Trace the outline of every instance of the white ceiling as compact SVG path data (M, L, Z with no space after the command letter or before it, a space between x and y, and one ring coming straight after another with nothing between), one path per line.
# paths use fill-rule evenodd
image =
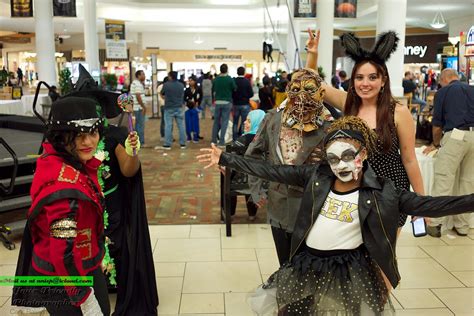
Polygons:
M103 33L104 25L104 19L117 19L127 21L126 28L128 32L159 32L214 33L263 33L264 29L263 21L264 11L263 6L264 0L97 0L97 25L99 33ZM429 24L437 11L441 10L447 22L472 15L474 23L474 0L407 0L407 26L424 27L429 29ZM358 19L335 19L335 27L339 29L375 29L377 14L376 9L378 0L358 0ZM10 0L0 0L0 31L34 32L34 18L10 18ZM54 17L55 33L83 33L83 3L90 0L76 0L78 18L68 18ZM279 29L281 33L286 33L288 18L288 13L286 7L286 0L266 0L270 8L271 16L274 21L279 21ZM316 20L305 20L301 22L303 30L309 27L316 27ZM382 0L386 1L400 1L398 0Z

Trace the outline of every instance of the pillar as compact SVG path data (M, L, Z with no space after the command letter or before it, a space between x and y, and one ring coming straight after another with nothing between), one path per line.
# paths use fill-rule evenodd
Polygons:
M387 63L386 62L391 82L391 90L393 95L398 97L403 96L403 89L402 85L404 68L403 69L404 61L405 31L406 27L407 0L378 0L377 23L376 31L377 35L383 32L391 30L396 32L400 38L397 49L391 56Z
M83 2L84 10L84 38L85 56L86 62L89 66L89 72L96 76L100 73L99 50L99 44L97 30L96 2L97 0L88 0Z
M57 85L57 77L55 63L55 46L53 20L53 10L52 1L48 0L35 0L34 3L35 37L36 49L36 70L40 81L44 81L50 85Z
M334 14L335 0L318 0L317 3L317 26L321 34L319 43L318 60L318 66L322 67L323 71L326 75L325 82L330 83L332 73L333 63L333 54L334 20Z
M301 63L300 52L301 46L300 42L301 34L301 30L300 21L293 19L294 15L294 1L289 1L289 12L290 16L288 22L286 52L289 70L290 74L294 70L305 66Z

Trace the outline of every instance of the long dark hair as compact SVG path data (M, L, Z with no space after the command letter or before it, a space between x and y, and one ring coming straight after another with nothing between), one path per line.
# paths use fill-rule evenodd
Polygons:
M64 159L66 163L78 170L83 170L84 166L77 155L75 150L76 148L75 139L80 133L77 131L65 131L50 129L46 130L46 138L56 151L57 155ZM101 139L103 135L103 127L101 125L97 130L99 133ZM69 152L66 148L70 146L72 152Z
M381 65L369 60L365 60L355 65L352 71L348 92L344 109L345 115L350 115L357 116L362 102L361 98L357 94L354 89L354 80L358 69L364 64L369 63L376 68L378 76L382 77L384 81L384 85L377 98L376 117L376 132L382 145L383 152L388 152L392 145L392 132L395 127L394 122L394 109L396 102L392 95L390 87L390 80L387 68L385 64Z

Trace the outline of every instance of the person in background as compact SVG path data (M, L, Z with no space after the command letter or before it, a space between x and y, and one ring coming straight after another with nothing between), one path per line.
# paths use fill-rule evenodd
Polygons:
M271 85L271 81L269 77L264 77L262 83L264 85L260 88L258 93L259 95L260 104L259 109L260 109L266 112L272 109L273 109L275 102L273 97L273 93Z
M245 67L238 67L237 71L238 77L235 78L236 89L233 92L233 140L235 140L242 135L243 126L248 114L250 110L250 98L252 98L254 94L250 81L244 77L245 73Z
M193 141L193 143L199 143L199 137L200 139L199 132L200 134L199 117L199 111L196 104L193 100L189 100L185 102L188 109L185 113L185 122L186 128L187 142Z
M143 70L139 70L135 72L135 79L132 83L130 87L130 93L133 97L134 101L133 108L135 119L135 129L139 136L141 142L141 146L144 147L145 145L145 125L146 115L147 109L145 103L145 89L144 85L145 79L145 74Z
M402 82L403 90L404 90L404 94L408 94L410 93L412 94L412 98L411 102L415 104L419 104L420 106L420 111L424 111L423 110L426 105L426 102L416 97L417 86L413 79L414 79L414 76L412 72L408 71L407 70L404 74L404 78Z
M434 178L432 192L432 196L438 196L458 194L462 195L474 192L474 87L460 82L456 70L448 68L441 71L440 82L442 88L435 93L432 124L433 144L423 151L427 153L439 148L434 165ZM469 222L470 214L452 215L454 230L458 236L467 236L469 229ZM441 226L445 219L431 219L427 231L432 237L441 237Z
M228 68L227 64L222 64L220 67L220 74L213 80L213 93L216 101L215 102L216 105L214 113L214 119L212 131L212 137L211 142L217 144L217 137L220 129L220 136L218 145L223 147L225 144L225 137L232 107L232 94L237 87L235 81L228 74Z
M338 77L335 74L331 79L331 83L332 87L337 88L335 89L343 90L343 89L340 85L340 81Z
M350 83L350 79L347 78L347 74L344 70L340 70L342 71L339 71L340 85L343 89L343 90L347 92L349 88Z
M19 66L17 69L17 74L18 86L23 86L23 81L24 75L22 70Z
M196 123L194 120L194 113L196 113L199 119L199 113L202 112L200 105L202 103L203 95L201 87L199 87L197 83L197 79L194 75L188 78L189 85L186 89L184 95L184 101L188 109L185 113L185 117L186 131L188 137L187 140L191 141L188 131L194 133L194 138L195 136L198 140L204 138L199 135L199 120L196 125ZM193 115L189 117L190 113L188 113L189 109L193 109L196 111L192 111Z
M175 119L178 127L180 148L185 150L186 146L186 139L184 123L183 103L185 86L181 82L177 80L177 71L170 71L168 75L168 81L163 86L161 93L165 100L164 108L165 128L165 140L163 146L158 146L154 149L159 149L170 150L173 139L172 131L173 127L173 118Z
M207 73L203 75L202 86L201 84L202 94L202 99L200 104L202 111L202 119L205 119L206 114L206 110L207 106L209 108L211 112L211 116L213 116L212 105L213 101L212 94L212 80L210 79L210 75L211 74Z
M259 109L250 111L244 123L244 134L237 139L231 143L231 152L237 153L239 155L243 156L249 145L253 140L258 129L265 116L265 112ZM266 195L266 189L262 188L263 192L252 197L249 189L239 193L245 193L245 198L249 220L254 222L258 208L263 205L262 201L259 197ZM231 215L235 214L237 202L237 196L231 196ZM231 177L235 176L235 172L232 172ZM255 203L254 201L260 202L260 204ZM257 199L261 200L259 201Z
M55 102L60 96L58 92L57 91L57 87L53 85L49 89L48 96L51 98L52 102Z

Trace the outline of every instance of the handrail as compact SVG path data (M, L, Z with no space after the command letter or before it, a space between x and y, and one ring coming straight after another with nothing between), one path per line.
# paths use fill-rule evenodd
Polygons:
M0 139L0 144L4 146L6 150L10 153L13 159L14 163L13 169L10 181L10 183L7 187L0 183L0 189L7 195L11 194L13 191L14 186L18 168L18 160L17 156L15 152L7 143L1 136Z

